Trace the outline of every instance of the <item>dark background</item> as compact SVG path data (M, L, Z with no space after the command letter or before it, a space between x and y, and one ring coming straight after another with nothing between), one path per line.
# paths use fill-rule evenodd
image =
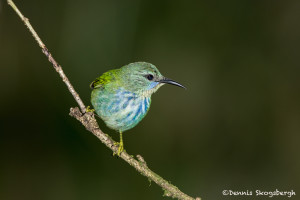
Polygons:
M300 1L240 1L236 0L222 1L184 1L134 0L130 1L106 0L92 0L82 1L60 0L45 1L31 0L24 1L16 0L16 4L32 24L54 57L61 65L85 104L90 105L90 83L105 71L136 61L146 61L155 64L163 75L172 78L185 85L188 90L166 85L153 95L151 108L146 118L135 128L125 133L125 148L129 154L141 154L146 160L150 168L191 196L200 196L205 200L228 199L250 199L239 196L222 196L222 190L227 189L238 191L256 190L271 191L277 190L286 191L294 190L297 195L291 199L297 199L300 194L300 144L300 68L299 64L300 28ZM122 160L112 156L111 151L74 119L68 115L70 107L78 106L26 28L11 8L2 0L0 4L0 110L0 200L51 200L146 199L164 199L162 190L153 182L150 187L148 181ZM102 130L117 140L119 136L99 121ZM251 199L271 199L267 197L253 197ZM288 197L279 197L275 199L289 199Z

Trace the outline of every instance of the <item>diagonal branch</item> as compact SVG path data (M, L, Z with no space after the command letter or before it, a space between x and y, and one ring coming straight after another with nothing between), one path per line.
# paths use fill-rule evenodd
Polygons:
M43 53L45 54L49 61L53 65L54 69L58 72L63 81L66 85L69 91L73 96L80 108L70 108L70 115L80 121L83 126L89 131L95 135L98 139L115 153L118 153L118 148L115 144L114 140L106 134L102 132L92 112L86 112L86 107L63 71L62 68L55 60L31 25L28 19L25 17L23 15L17 7L12 0L7 0L7 2L19 16L29 30L36 41L41 48ZM184 200L200 200L199 196L196 199L189 196L182 192L175 186L171 184L160 176L149 169L144 159L138 154L136 159L124 151L120 155L120 157L133 167L140 173L156 183L164 190L164 196L167 196Z
M37 42L40 47L42 48L42 52L46 55L50 63L52 63L56 71L57 71L70 92L71 93L78 104L82 112L85 112L86 110L85 106L78 94L72 85L63 71L61 67L55 60L42 41L31 25L28 18L24 17L23 15L17 7L12 0L8 0L7 2L14 10L19 16L29 30L32 34L32 35Z

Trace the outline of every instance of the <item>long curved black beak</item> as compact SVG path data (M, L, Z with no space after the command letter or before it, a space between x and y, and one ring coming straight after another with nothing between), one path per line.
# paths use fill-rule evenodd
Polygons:
M157 82L164 83L165 83L173 85L184 88L185 89L187 88L185 87L181 84L173 80L166 78L164 78L161 80Z

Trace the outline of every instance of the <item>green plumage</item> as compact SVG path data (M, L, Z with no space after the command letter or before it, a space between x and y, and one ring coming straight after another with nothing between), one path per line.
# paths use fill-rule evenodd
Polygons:
M114 74L118 73L119 70L117 69L113 70L109 70L111 71L106 72L102 75L93 81L91 85L91 88L97 88L101 87L110 82L112 82L116 81Z

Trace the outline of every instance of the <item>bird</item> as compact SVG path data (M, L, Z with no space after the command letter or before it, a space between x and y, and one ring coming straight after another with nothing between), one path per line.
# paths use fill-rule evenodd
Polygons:
M165 77L160 73L156 66L147 62L134 62L117 69L110 70L104 73L90 84L92 90L91 95L91 103L96 113L105 123L108 127L120 133L120 142L115 142L118 147L117 155L119 156L124 149L123 138L122 134L126 131L136 126L146 115L149 110L151 102L151 95L156 92L159 88L165 84L169 84L181 87L186 89L183 85L175 81Z

